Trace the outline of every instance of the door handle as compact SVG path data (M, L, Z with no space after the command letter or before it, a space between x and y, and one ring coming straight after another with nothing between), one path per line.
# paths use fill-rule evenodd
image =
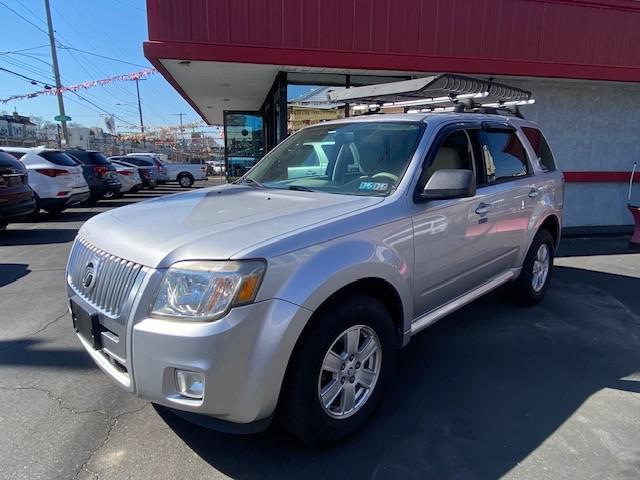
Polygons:
M482 216L487 214L491 209L491 204L481 203L475 211L475 213Z
M539 196L539 192L538 189L534 188L532 188L528 195L529 197L533 199L538 197Z

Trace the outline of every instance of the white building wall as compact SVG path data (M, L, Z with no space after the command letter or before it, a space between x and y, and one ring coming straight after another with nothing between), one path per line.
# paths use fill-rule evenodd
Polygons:
M70 127L68 129L69 147L77 147L85 149L89 149L89 145L90 135L91 130L89 128L79 127Z
M523 81L509 79L507 83L519 86L532 91L537 104L521 109L525 118L535 121L541 126L550 143L560 168L565 171L632 171L634 161L640 161L640 84L534 79ZM564 227L632 225L633 220L626 207L627 201L628 183L568 183L566 187ZM636 184L635 198L640 200L640 185Z

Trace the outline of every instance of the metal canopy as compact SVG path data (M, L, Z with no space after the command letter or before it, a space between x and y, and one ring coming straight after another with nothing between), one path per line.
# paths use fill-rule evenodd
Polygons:
M482 98L482 103L492 103L523 102L532 101L531 92L515 87L496 82L454 74L445 73L434 76L395 82L351 88L339 91L333 91L328 94L329 100L333 102L368 103L381 105L410 103L424 100L430 105L450 105L463 98Z

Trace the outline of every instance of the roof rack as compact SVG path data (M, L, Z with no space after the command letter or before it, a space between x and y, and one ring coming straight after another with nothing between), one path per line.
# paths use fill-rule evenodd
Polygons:
M498 113L498 109L521 117L518 106L536 103L529 91L488 80L454 74L445 73L437 75L409 80L350 88L343 90L329 92L328 97L331 102L359 102L351 108L356 111L367 111L372 113L385 109L403 107L407 113L442 111Z

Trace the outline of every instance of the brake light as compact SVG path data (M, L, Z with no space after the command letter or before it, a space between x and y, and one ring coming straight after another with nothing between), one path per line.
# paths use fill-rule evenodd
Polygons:
M93 166L94 171L96 174L98 178L102 178L106 174L108 170L107 167L98 165L94 165L96 166Z
M53 168L45 168L43 169L35 169L35 171L39 173L50 177L54 177L68 175L70 174L70 172L66 170Z
M118 174L127 176L132 175L132 172L127 170L120 170L122 171L117 171Z

